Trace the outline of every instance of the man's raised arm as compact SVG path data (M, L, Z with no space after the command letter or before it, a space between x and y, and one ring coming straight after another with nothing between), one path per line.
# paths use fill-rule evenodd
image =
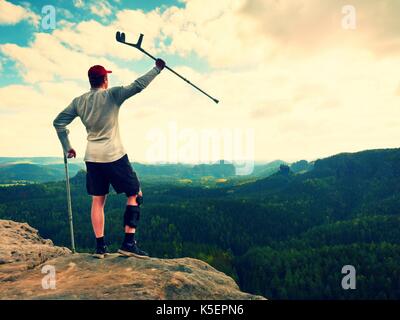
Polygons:
M68 137L69 131L66 127L71 122L78 116L76 110L75 106L74 101L66 108L54 119L53 124L57 132L58 137L62 145L65 154L69 157L76 156L74 149L72 148Z
M156 59L156 66L149 71L145 74L137 79L131 84L127 86L114 87L110 89L112 94L118 105L120 105L127 99L140 92L147 87L150 83L161 71L165 66L165 62L160 59Z

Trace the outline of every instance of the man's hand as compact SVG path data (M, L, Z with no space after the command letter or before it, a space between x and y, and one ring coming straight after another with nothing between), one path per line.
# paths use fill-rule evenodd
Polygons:
M76 152L75 150L71 148L68 152L67 157L68 158L72 158L72 157L76 158Z
M164 68L166 63L165 62L165 61L159 58L158 58L155 63L155 65L156 65L158 69L163 70Z

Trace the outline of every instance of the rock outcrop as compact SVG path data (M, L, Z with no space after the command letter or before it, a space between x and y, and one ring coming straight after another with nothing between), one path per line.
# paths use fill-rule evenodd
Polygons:
M33 268L52 258L71 253L70 249L54 246L51 240L46 240L40 237L37 230L24 223L19 223L7 220L0 220L0 281L11 281L22 272Z
M148 259L128 258L113 254L102 260L96 259L88 254L72 254L69 249L54 246L51 240L44 240L39 236L37 231L26 224L5 220L0 220L0 299L178 299L231 299L250 300L266 298L241 292L234 280L223 273L218 271L206 263L193 258L165 259L152 258ZM50 277L49 270L55 270L54 277Z

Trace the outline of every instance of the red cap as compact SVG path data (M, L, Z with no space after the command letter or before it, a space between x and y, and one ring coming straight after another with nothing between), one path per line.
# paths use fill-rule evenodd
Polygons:
M88 74L89 78L94 78L104 76L109 73L112 73L112 71L106 70L103 66L99 65L94 65L88 70Z

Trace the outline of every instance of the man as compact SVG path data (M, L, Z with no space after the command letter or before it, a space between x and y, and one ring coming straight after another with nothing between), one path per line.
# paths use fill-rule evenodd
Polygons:
M86 179L86 186L88 194L92 196L91 218L96 240L96 251L94 256L98 258L104 258L107 253L107 249L104 239L104 207L110 184L111 184L117 193L126 193L127 200L124 217L125 238L121 247L118 252L124 255L142 258L147 258L148 254L139 248L135 239L135 233L140 216L140 204L142 200L142 193L140 189L140 183L135 172L132 168L125 150L122 144L119 133L118 118L119 109L125 100L142 91L165 67L165 61L157 59L154 68L128 86L119 86L108 89L108 79L107 74L112 72L106 70L103 66L97 65L91 67L88 72L89 81L91 86L90 91L74 99L69 106L58 115L53 122L64 151L68 158L76 157L76 152L71 146L68 137L69 130L65 127L78 116L86 128L88 141L84 158L87 170Z

